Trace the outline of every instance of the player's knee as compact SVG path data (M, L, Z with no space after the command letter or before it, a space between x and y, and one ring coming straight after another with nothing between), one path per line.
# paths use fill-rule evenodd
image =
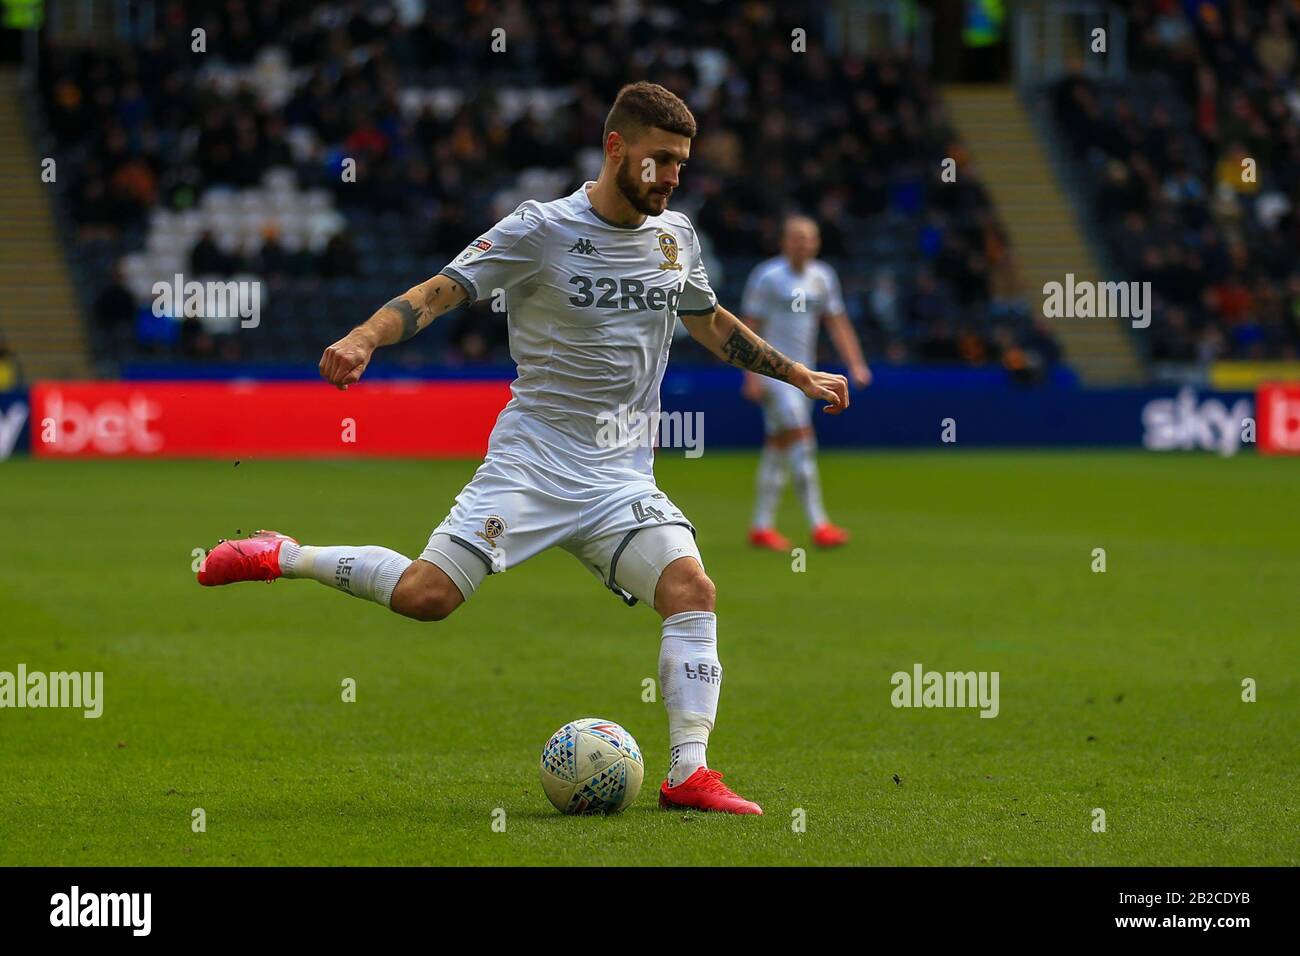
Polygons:
M393 593L390 606L392 610L407 617L424 622L433 622L445 620L465 599L455 584L441 569L422 561L417 561L404 573Z
M691 558L684 558L676 561L664 570L656 589L655 607L665 617L688 611L715 611L716 588L698 561Z
M431 588L423 590L412 597L404 612L407 616L423 622L435 622L445 620L464 601L459 592L453 585L449 590L445 588Z
M810 427L802 426L781 429L767 436L766 443L777 450L784 450L804 441L813 439L813 432Z
M678 584L677 599L680 611L694 610L711 612L715 610L716 596L716 588L712 581L697 563L694 571Z

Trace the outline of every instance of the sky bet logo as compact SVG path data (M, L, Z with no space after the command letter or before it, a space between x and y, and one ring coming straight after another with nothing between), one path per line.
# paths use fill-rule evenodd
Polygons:
M81 893L78 886L72 885L70 893L55 893L51 898L50 925L56 927L131 927L134 936L149 936L151 929L151 893Z

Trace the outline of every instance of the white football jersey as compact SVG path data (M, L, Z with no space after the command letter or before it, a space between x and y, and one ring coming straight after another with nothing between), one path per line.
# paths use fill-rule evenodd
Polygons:
M494 427L490 450L505 451L518 441L541 441L551 448L598 468L631 468L643 474L652 474L653 449L644 441L610 444L608 423L614 416L656 415L676 318L681 314L709 314L717 304L702 262L696 233L687 216L672 211L646 218L640 226L621 226L602 219L591 206L586 184L568 197L544 203L529 200L471 244L441 271L464 286L472 303L505 295L511 356L519 367L510 400Z
M834 270L822 260L808 260L801 273L795 273L786 258L779 256L760 263L750 274L742 298L742 315L762 321L759 333L772 346L793 360L815 368L816 347L820 319L827 314L843 313L845 309L838 279Z

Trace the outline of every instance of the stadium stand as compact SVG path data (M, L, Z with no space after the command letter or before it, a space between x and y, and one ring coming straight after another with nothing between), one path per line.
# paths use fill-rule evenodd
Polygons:
M815 28L798 59L784 40L791 26L817 24L816 5L722 2L692 7L689 20L673 8L546 3L526 18L510 7L460 6L408 23L389 5L231 1L194 18L177 3L159 4L157 34L139 48L45 48L40 70L40 117L63 169L60 212L99 367L109 372L126 362L177 359L315 363L323 343L365 318L391 296L428 276L523 198L554 198L596 174L603 116L620 84L645 77L664 83L688 99L702 128L677 206L692 214L708 245L711 273L722 300L736 305L749 268L775 251L781 214L798 207L821 220L824 256L841 270L850 311L871 359L899 362L999 363L1028 379L1061 359L1061 346L1025 302L1005 229L973 171L950 185L937 180L942 158L964 155L926 71L904 52L865 59L832 51ZM153 317L150 288L181 271L189 278L257 276L265 288L261 326L231 334L231 321ZM504 322L482 307L453 314L395 354L403 363L508 361ZM506 28L510 55L493 53L491 29ZM683 341L678 356L711 361L693 342ZM190 54L194 27L205 30L206 53ZM463 95L465 75L476 77L475 95Z
M1100 80L1076 73L1058 80L1051 89L1052 110L1096 218L1097 230L1116 272L1131 280L1150 281L1156 297L1151 334L1139 339L1155 368L1224 359L1295 359L1300 351L1300 277L1293 254L1300 236L1300 98L1295 69L1300 30L1300 9L1289 3L1178 3L1171 0L1137 0L1128 6L1130 71L1124 80Z

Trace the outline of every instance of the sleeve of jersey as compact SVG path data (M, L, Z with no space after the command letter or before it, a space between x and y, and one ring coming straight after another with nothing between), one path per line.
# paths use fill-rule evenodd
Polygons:
M509 290L533 278L539 272L542 249L540 234L542 217L532 204L526 203L467 246L465 250L440 271L465 287L471 304L492 296L495 289Z
M827 285L827 299L826 310L829 315L842 314L846 312L846 308L837 274L833 268L827 266L824 271Z
M678 315L706 315L712 313L717 308L717 298L711 287L700 253L700 245L692 229L692 266L687 276L677 309Z

